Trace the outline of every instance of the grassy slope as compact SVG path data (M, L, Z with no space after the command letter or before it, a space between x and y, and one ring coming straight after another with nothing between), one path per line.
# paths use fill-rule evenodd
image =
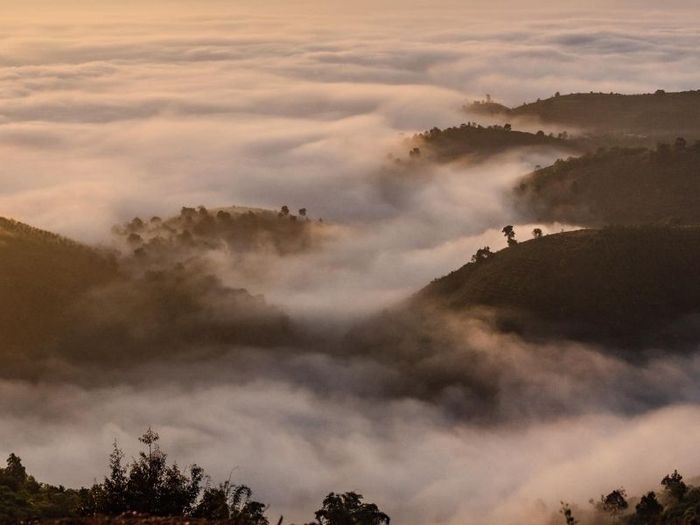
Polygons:
M414 298L413 305L418 306L434 302L452 309L460 310L479 305L532 314L538 319L573 325L585 335L589 327L596 332L590 335L636 337L648 327L657 327L700 309L700 274L697 270L697 262L700 258L700 228L650 228L586 230L553 235L523 243L495 254L491 259L479 264L469 264L429 285Z
M91 249L56 235L13 221L0 218L0 332L3 336L0 351L5 354L18 351L47 340L61 324L66 309L80 294L92 286L114 277L116 273L114 265Z
M657 153L644 149L612 150L556 163L552 166L537 171L523 179L515 191L516 204L527 217L539 221L558 221L590 226L613 224L629 225L655 223L682 224L700 224L700 148L695 147L680 151L669 151L662 157Z

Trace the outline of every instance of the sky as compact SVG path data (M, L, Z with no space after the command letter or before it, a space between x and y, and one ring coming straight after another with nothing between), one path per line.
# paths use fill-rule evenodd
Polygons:
M697 89L700 61L694 2L518 2L258 2L201 0L0 2L0 214L89 243L111 244L110 227L135 216L172 215L185 205L305 208L340 231L323 251L287 259L268 257L247 261L255 276L222 253L212 262L226 284L249 288L304 322L347 325L398 302L435 278L462 265L481 246L503 247L500 227L516 220L503 196L518 177L563 155L556 151L515 151L474 166L439 166L420 179L397 184L385 178L387 155L406 156L405 138L434 126L444 127L475 119L461 107L488 94L509 106L565 92L610 91L627 93ZM236 361L204 362L185 367L161 363L146 382L136 378L92 388L70 383L31 384L18 379L0 380L0 453L16 449L40 478L57 483L86 484L100 477L111 441L117 436L131 454L135 436L148 424L158 428L166 446L182 463L197 461L222 479L234 470L278 513L307 521L326 490L359 490L388 509L398 523L504 523L527 510L534 522L547 520L562 497L581 502L623 482L640 492L674 467L700 471L694 452L700 430L697 421L697 360L659 362L640 370L615 360L594 358L596 349L561 344L551 352L570 357L571 374L552 373L561 361L542 359L536 348L478 329L455 337L472 352L496 354L505 363L520 363L540 383L525 398L546 404L563 394L572 416L486 429L446 415L440 406L409 397L377 404L357 393L375 376L376 362L335 360L323 347L309 348L291 359L245 358L245 367L262 360L270 365L259 376L241 377ZM299 370L342 379L328 393L309 386ZM656 392L663 402L640 410L634 384ZM680 424L688 428L672 449L665 446L666 429ZM517 232L529 232L536 225L516 224ZM543 225L547 233L573 225ZM671 393L659 383L684 385Z

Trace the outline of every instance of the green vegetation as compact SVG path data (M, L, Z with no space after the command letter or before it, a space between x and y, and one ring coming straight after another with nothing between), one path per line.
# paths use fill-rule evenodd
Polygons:
M184 471L175 464L168 465L167 456L159 447L159 435L150 429L138 439L147 448L128 464L124 462L124 452L115 444L109 459L109 473L102 483L97 483L90 488L74 490L38 482L28 474L20 459L14 453L9 456L6 469L0 468L0 523L16 523L20 521L56 518L75 518L71 523L102 523L105 516L141 516L142 522L146 523L146 517L178 517L237 525L268 525L267 506L253 499L251 489L244 485L232 484L229 480L213 486L201 467L193 465ZM388 525L391 519L374 504L362 502L363 496L353 492L342 494L331 493L323 500L322 507L315 513L316 521L312 525ZM77 519L89 517L96 519Z
M65 488L61 486L57 487L36 481L32 476L28 475L20 459L14 454L9 455L6 468L0 468L0 523L16 523L22 520L41 517L52 518L77 516L88 496L88 491L84 489L77 491Z
M546 222L561 222L589 226L651 224L700 224L700 142L688 147L684 138L678 138L673 146L659 144L655 150L622 148L602 149L595 153L559 161L549 167L538 170L523 179L515 189L516 206L528 219Z
M682 330L665 332L700 309L700 276L696 271L696 261L700 259L700 227L640 227L585 230L546 236L519 243L494 254L487 248L477 253L470 263L431 284L414 297L410 307L419 310L436 305L454 311L463 311L483 307L493 308L511 321L520 320L517 330L537 329L542 321L555 324L558 332L574 337L602 339L611 338L625 342L653 343L652 334L664 334L664 344L670 345L697 331L692 321ZM512 228L507 232L516 235Z

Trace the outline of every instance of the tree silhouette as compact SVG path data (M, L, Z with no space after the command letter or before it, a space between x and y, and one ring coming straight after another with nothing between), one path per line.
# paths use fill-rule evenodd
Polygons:
M566 525L577 525L578 522L573 515L572 509L570 507L568 503L561 502L561 506L560 513L564 516Z
M689 489L683 480L683 476L679 474L676 469L672 474L667 475L662 479L661 484L666 492L678 501L681 501Z
M471 262L474 263L479 263L486 260L494 254L491 251L489 246L485 246L485 247L478 249L476 253L472 255Z
M214 488L210 487L205 488L200 501L192 513L193 517L212 519L230 520L237 525L268 525L268 521L264 513L266 509L265 505L252 499L252 492L250 488L244 485L234 485L227 481Z
M316 520L321 525L387 525L391 522L389 516L379 510L376 504L366 503L362 502L363 496L354 492L348 492L343 494L339 494L331 493L324 499L322 508L315 513Z
M11 453L8 458L5 469L0 469L0 483L16 491L27 481L28 477L26 470L22 463L20 458L13 453Z
M542 237L543 235L543 233L541 229L539 228L535 228L532 232L533 238L538 239Z
M126 499L127 485L128 481L126 468L122 463L124 456L123 452L119 447L115 439L109 463L110 469L109 477L106 477L102 486L102 498L101 507L104 513L109 514L119 514L126 511L127 505Z
M612 518L615 519L628 508L628 503L626 500L626 493L624 489L620 488L613 491L606 496L602 496L599 505L599 509L611 515Z
M194 464L190 469L189 475L184 474L176 464L168 466L166 460L167 456L158 447L159 435L150 428L138 440L147 446L147 451L141 451L128 469L122 464L123 454L116 443L110 458L110 474L101 486L93 487L94 508L96 512L113 515L126 511L130 511L159 516L182 516L192 511L201 491L201 484L203 477L203 470Z
M658 501L655 493L652 491L641 497L640 501L635 508L635 514L632 516L631 523L635 525L652 525L657 523L661 514L663 511L663 506Z
M515 234L514 229L512 225L506 225L502 230L502 232L506 238L508 246L511 247L517 244L517 242L515 239Z

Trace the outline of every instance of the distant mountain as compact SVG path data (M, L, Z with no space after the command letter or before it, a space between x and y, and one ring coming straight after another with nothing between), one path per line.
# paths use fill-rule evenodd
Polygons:
M650 224L700 224L700 142L688 147L683 140L672 146L660 146L655 151L642 148L601 150L596 153L558 161L552 166L538 170L522 179L514 191L516 207L530 220L542 222L562 222L588 226Z
M700 258L700 227L663 228L655 227L638 227L580 231L551 235L521 243L496 253L477 263L470 263L429 285L413 298L408 307L415 310L438 307L461 312L482 308L495 310L504 325L525 332L537 332L541 328L569 337L597 340L616 340L624 343L649 344L660 341L669 346L682 340L687 333L700 334L700 274L697 270L697 262Z
M90 248L57 235L5 218L0 218L0 332L2 339L0 354L5 360L15 354L21 354L28 349L55 337L66 321L66 312L78 297L94 286L106 283L117 276L116 264L113 259Z
M669 140L679 136L684 136L689 139L700 139L700 90L670 93L660 90L652 94L625 95L612 93L580 93L564 95L556 95L550 98L510 108L491 102L478 102L465 107L469 112L492 116L497 115L514 120L532 120L545 124L551 124L566 127L571 131L581 130L589 133L600 134L610 133L636 135L640 138Z

